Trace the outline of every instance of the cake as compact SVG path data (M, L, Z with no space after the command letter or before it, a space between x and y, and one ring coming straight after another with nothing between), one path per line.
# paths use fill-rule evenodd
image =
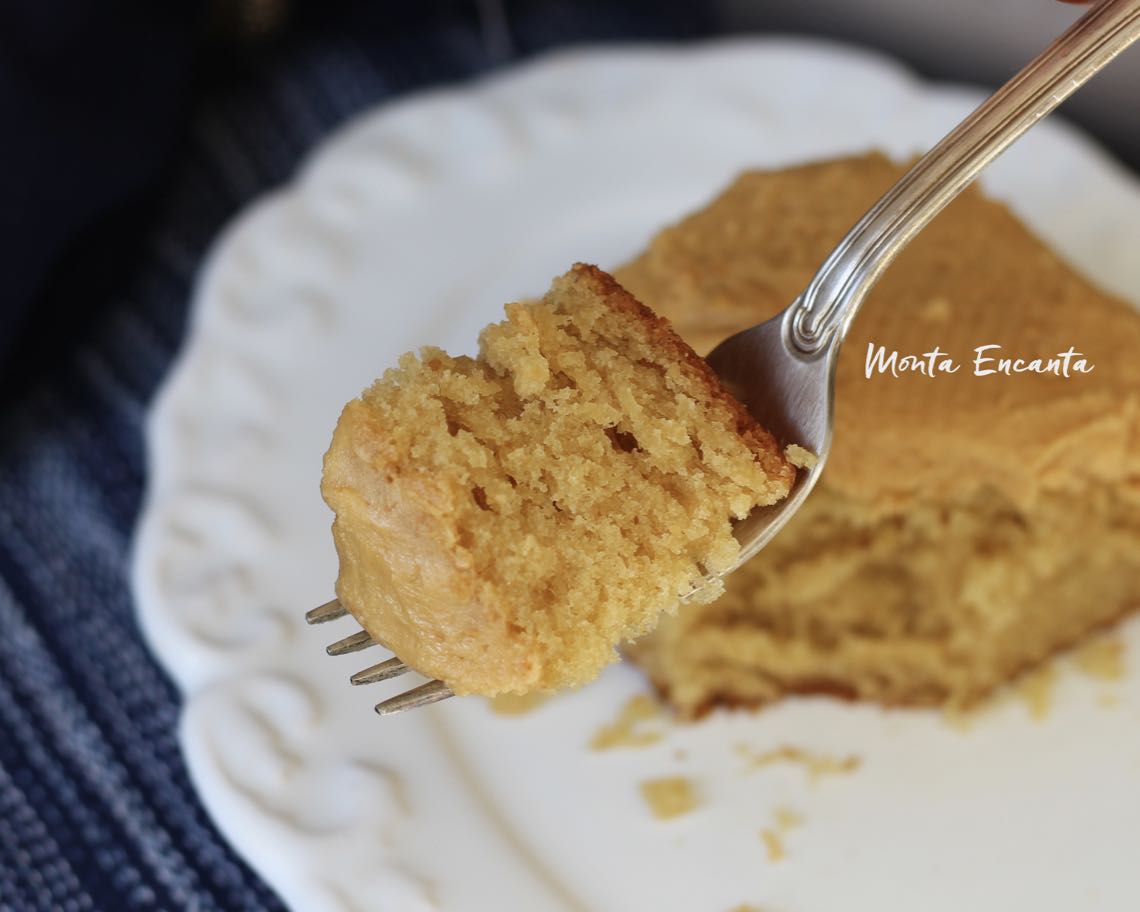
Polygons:
M717 577L735 564L739 551L731 522L786 495L796 473L774 441L722 387L710 368L662 321L597 267L579 265L555 281L543 300L507 305L505 320L482 331L478 357L453 357L434 347L409 355L343 410L325 459L322 494L335 513L333 535L340 562L336 596L367 631L415 670L443 681L457 694L516 694L581 685L615 659L618 643L644 633L695 589L708 596L720 593Z
M834 446L818 487L784 531L760 554L728 578L723 598L670 616L630 651L682 716L695 716L716 703L760 705L792 692L824 692L890 704L967 706L1018 674L1140 606L1140 317L1127 303L1096 288L1033 235L1007 208L971 188L934 221L883 275L856 320L839 358ZM616 273L623 285L669 320L698 352L788 306L849 227L903 172L880 154L871 154L777 171L745 173L710 205L659 234L644 254ZM974 374L975 347L993 344L987 356L1048 357L1075 347L1094 368L1090 374ZM954 374L866 373L869 345L904 353L949 352L961 366Z

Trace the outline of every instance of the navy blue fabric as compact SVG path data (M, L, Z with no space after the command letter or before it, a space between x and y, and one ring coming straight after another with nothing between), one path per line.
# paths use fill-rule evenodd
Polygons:
M461 3L440 4L438 15L422 20L393 18L389 3L369 3L344 22L327 18L221 82L200 100L164 190L153 202L157 214L133 250L134 264L104 297L89 302L99 315L74 348L55 353L42 378L6 405L0 419L0 910L261 910L281 905L234 854L209 821L190 787L176 744L179 696L141 642L127 583L128 548L145 480L142 427L147 405L180 343L194 274L218 229L248 200L288 178L303 154L331 129L366 106L410 89L469 76L498 63L572 41L675 37L699 32L703 21L691 8L647 3L509 2L509 47Z

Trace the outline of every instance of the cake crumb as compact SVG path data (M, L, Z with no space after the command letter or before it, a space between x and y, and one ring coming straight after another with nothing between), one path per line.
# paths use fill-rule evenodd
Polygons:
M786 807L778 807L775 811L775 821L778 831L785 832L803 825L803 818L798 812Z
M862 760L858 755L850 755L843 757L812 753L802 748L791 745L784 745L769 751L757 752L746 745L740 743L736 749L748 760L748 768L753 770L779 763L792 763L802 766L813 783L824 775L843 774L854 772L860 767Z
M690 812L697 806L697 795L691 781L682 777L668 777L641 782L640 789L643 797L655 817L662 820L671 819Z
M1050 665L1024 675L1017 683L1015 690L1017 695L1027 707L1031 717L1036 721L1044 720L1048 715L1051 708L1056 676L1054 669Z
M783 860L786 856L786 851L782 840L779 834L771 828L765 828L760 831L760 836L766 847L768 859L773 862Z
M489 699L488 703L494 713L505 716L520 716L530 713L549 699L549 695L538 692L533 692L521 695L511 694L502 694Z
M766 912L761 907L750 904L741 904L729 910L729 912Z
M1125 672L1124 663L1124 643L1116 638L1101 638L1092 641L1079 648L1073 658L1074 665L1081 673L1097 679L1114 681L1123 678Z
M633 697L626 702L615 721L602 727L596 732L589 745L592 750L600 751L621 747L645 747L658 742L662 737L662 732L655 730L647 731L640 727L642 723L660 718L660 707L650 696L642 694Z
M1097 696L1097 701L1100 706L1106 708L1114 708L1119 706L1120 700L1119 696L1115 693L1111 692L1102 692Z
M759 834L766 848L769 861L778 861L783 859L788 855L782 836L803 824L803 818L798 812L786 807L777 807L774 813L774 825L760 829Z
M797 468L808 470L814 469L818 462L818 456L805 448L796 444L790 444L785 447L784 454L787 461Z

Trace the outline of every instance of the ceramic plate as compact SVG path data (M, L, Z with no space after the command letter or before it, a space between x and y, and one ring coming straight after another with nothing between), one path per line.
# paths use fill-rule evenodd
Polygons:
M382 721L371 705L396 688L350 688L347 675L383 656L324 657L323 645L352 631L350 620L307 629L302 612L330 597L336 569L328 512L317 494L321 458L340 408L404 351L429 343L465 353L505 301L539 293L576 259L613 267L642 248L657 229L705 202L744 168L781 166L879 147L899 158L924 150L982 98L978 91L922 84L895 64L866 52L814 42L770 39L675 49L586 50L553 56L460 89L423 95L366 113L323 143L290 186L254 205L221 236L199 282L189 338L149 421L150 486L137 543L133 576L141 619L155 651L185 694L181 742L201 798L238 850L295 910L723 912L745 904L773 912L1140 908L1136 858L1140 792L1140 666L1114 681L1060 662L1054 686L1041 677L1026 700L1007 700L966 726L931 712L881 710L818 699L793 699L758 715L723 713L688 727L650 720L648 745L591 751L591 737L647 685L635 668L615 665L597 683L514 717L472 697ZM1135 181L1072 129L1050 121L1024 140L984 177L986 186L1102 285L1126 295L1140 288L1140 192ZM641 793L643 782L678 776L692 786L697 807L671 820L656 819Z

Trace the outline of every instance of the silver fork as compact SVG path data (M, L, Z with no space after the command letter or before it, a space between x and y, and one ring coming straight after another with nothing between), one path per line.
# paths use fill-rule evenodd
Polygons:
M814 466L800 474L790 495L778 504L756 510L734 528L742 549L736 566L751 558L780 531L815 486L829 455L833 428L835 370L839 349L866 294L900 251L995 158L1140 36L1140 0L1102 0L922 157L859 221L832 252L800 296L780 314L721 343L706 359L721 379L778 440L797 443L817 456ZM433 703L453 695L444 681L434 680L379 703L375 709L381 716ZM353 685L385 681L410 669L396 656L351 675ZM328 655L350 654L376 644L363 629L328 646ZM336 599L306 613L307 623L316 624L342 617L348 612Z

